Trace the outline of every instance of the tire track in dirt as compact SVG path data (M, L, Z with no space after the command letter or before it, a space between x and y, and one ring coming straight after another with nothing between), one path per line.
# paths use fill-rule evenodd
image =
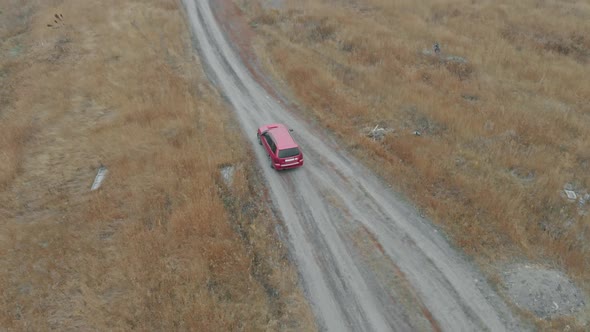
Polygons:
M453 249L441 234L436 232L430 223L420 218L414 208L392 191L362 165L320 138L326 136L293 116L256 81L228 41L213 15L209 2L204 0L183 0L187 18L195 38L199 54L210 78L232 106L244 132L255 149L255 156L265 176L274 205L280 213L288 232L290 250L298 266L307 296L315 312L320 328L328 330L383 331L416 329L457 331L506 330L517 330L522 328L504 303L485 282L475 282L484 279L462 254ZM282 122L294 129L294 136L301 145L306 156L306 164L303 168L291 171L277 172L269 168L267 157L256 141L256 128L263 123ZM353 235L350 231L361 226L367 231L353 233L372 244L370 251L384 257L391 270L399 269L406 282L400 282L394 277L383 277L384 273L369 262L367 255L348 242ZM397 291L384 295L383 289L408 288L405 292ZM415 297L408 301L398 298L400 294ZM334 196L334 201L326 198L327 192ZM411 302L418 305L403 305Z

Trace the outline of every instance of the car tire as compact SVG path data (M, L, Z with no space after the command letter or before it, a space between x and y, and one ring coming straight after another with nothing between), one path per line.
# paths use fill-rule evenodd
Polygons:
M270 158L270 154L269 156L268 154L269 164L272 170L273 168L274 170L274 166L271 156Z
M257 137L259 145L262 145L261 139L259 134L257 134Z

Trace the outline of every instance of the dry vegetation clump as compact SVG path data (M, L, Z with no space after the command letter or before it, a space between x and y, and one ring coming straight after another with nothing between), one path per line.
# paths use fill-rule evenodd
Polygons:
M155 1L31 1L25 14L15 1L0 0L0 37L20 45L19 54L2 52L0 59L0 84L3 88L0 113L0 286L0 327L11 330L131 330L184 330L207 331L314 330L312 313L299 289L297 275L276 235L276 221L264 204L266 200L238 128L218 96L209 86L193 54L186 26L177 2ZM88 191L100 164L110 169L102 188L93 192ZM230 164L234 169L231 183L224 181L219 169ZM63 14L63 22L53 23L55 13Z
M300 101L306 116L316 119L348 145L349 149L375 169L383 178L404 191L439 224L443 225L456 244L475 257L492 278L504 263L524 259L561 267L590 293L590 217L588 203L570 202L562 196L567 183L580 194L590 192L589 154L590 148L590 92L588 59L590 44L585 32L590 31L590 6L584 2L539 1L497 2L451 1L406 1L362 0L355 1L309 0L287 2L279 12L273 9L274 21L254 27L260 38L255 48L271 73L288 85L287 91ZM377 124L396 130L378 142L360 134L363 129ZM235 1L250 17L264 16L269 9L241 1ZM430 49L436 40L443 48L437 57Z

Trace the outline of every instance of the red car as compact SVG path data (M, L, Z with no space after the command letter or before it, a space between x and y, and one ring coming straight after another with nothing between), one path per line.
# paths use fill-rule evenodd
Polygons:
M292 131L282 124L269 124L258 128L257 135L259 143L264 147L270 159L271 166L277 170L281 170L299 167L303 165L304 162L301 150L297 143L295 142L290 133Z

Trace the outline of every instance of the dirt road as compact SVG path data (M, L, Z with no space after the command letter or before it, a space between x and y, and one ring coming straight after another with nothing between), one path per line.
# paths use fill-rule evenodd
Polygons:
M255 148L257 158L268 184L273 201L287 228L290 249L299 269L307 296L313 307L320 327L332 331L390 331L394 330L497 331L523 329L519 322L464 256L452 248L441 234L410 205L358 162L345 154L337 145L318 130L296 118L256 82L228 41L215 19L207 0L183 0L192 31L197 42L199 54L211 78L234 108L242 128ZM257 143L255 133L258 125L279 121L294 129L294 137L302 146L306 162L304 168L279 173L271 169L267 157Z

